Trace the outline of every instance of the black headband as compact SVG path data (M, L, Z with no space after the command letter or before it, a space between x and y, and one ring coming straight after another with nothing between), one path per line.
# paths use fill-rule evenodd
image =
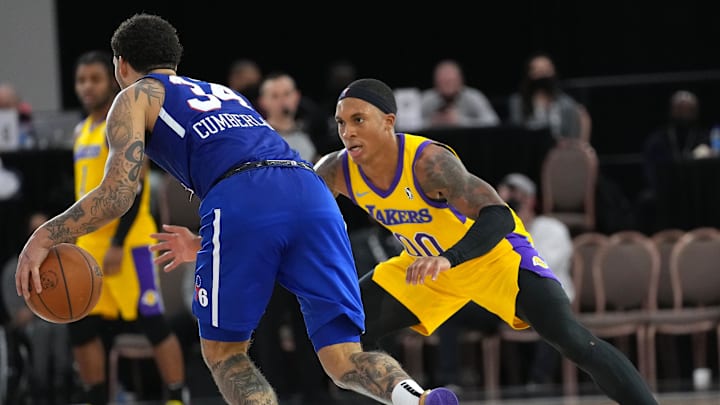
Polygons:
M383 97L375 92L366 88L357 86L352 86L344 89L337 100L339 101L348 97L358 98L370 103L379 109L384 113L397 113L397 107Z

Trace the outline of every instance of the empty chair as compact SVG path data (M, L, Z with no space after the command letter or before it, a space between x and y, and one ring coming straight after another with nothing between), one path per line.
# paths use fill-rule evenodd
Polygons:
M644 376L648 376L647 351L647 331L646 320L650 312L655 308L657 287L660 263L660 256L656 246L647 236L635 231L622 231L610 235L605 243L601 243L592 260L591 276L595 303L592 311L583 310L582 301L586 299L587 287L582 285L588 281L588 271L577 275L576 285L580 294L578 302L580 306L579 320L599 338L616 338L617 343L625 343L619 348L628 355L630 350L626 338L635 337L637 358L636 363L640 373ZM566 393L577 394L577 368L566 360L563 375Z
M573 237L573 265L571 273L575 292L575 298L572 303L574 312L578 313L595 311L596 306L595 287L592 272L593 262L596 255L597 251L608 243L608 236L604 234L596 232L587 232Z
M684 230L671 228L658 231L651 236L651 238L658 248L660 255L660 272L658 285L657 304L659 309L673 308L673 296L670 272L670 254L677 241L685 234ZM676 347L677 340L675 336L663 334L657 337L655 353L648 354L655 362L655 358L663 360L655 363L662 367L662 372L663 376L668 377L679 378L680 360L678 356L678 351ZM655 381L649 382L654 385ZM654 390L658 387L653 386Z
M573 235L595 230L595 204L596 186L598 174L598 161L594 148L586 141L569 139L560 142L550 150L543 161L541 178L543 199L543 214L556 217L567 225Z
M668 309L657 309L649 319L648 337L649 383L653 386L657 384L655 349L656 334L683 335L693 335L693 361L695 367L705 367L707 362L707 338L708 332L716 331L718 338L718 348L720 353L720 324L720 272L717 267L720 262L720 231L714 228L704 227L686 232L674 245L670 254L669 268L673 298L673 307Z
M670 260L671 252L677 242L686 232L679 229L665 229L652 234L651 239L656 245L660 253L661 264L659 277L657 298L658 308L670 308L674 305L674 300L671 282L670 267Z

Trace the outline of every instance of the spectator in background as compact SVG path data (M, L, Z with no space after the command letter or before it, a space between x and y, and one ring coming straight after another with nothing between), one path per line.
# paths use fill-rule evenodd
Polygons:
M532 55L527 61L525 75L520 83L518 92L511 95L509 99L509 123L526 127L531 129L548 128L555 139L571 138L578 138L589 141L590 135L590 118L585 108L559 87L556 69L553 61L549 55L541 51Z
M491 126L500 124L499 117L487 98L480 90L467 86L461 66L455 60L445 59L436 64L434 71L434 83L433 87L423 92L421 102L421 112L425 128L458 126L471 127Z
M534 245L539 253L557 277L570 301L574 299L575 293L571 275L571 263L573 252L573 245L569 229L564 223L552 217L537 214L536 199L536 185L530 178L520 173L510 173L502 180L497 189L498 193L519 216L533 240ZM543 339L535 343L534 357L531 362L528 379L531 387L541 384L551 384L561 361L561 355Z
M646 139L644 143L644 154L646 177L650 188L654 191L657 185L657 167L662 164L685 159L701 158L709 156L709 137L707 129L701 126L698 119L700 106L696 95L686 90L677 90L670 99L667 122L652 132Z
M259 89L263 75L260 67L254 60L242 58L235 61L231 64L228 74L227 83L228 87L240 93L244 96L251 102L253 106L257 106L257 99L259 95Z
M667 121L649 134L643 143L643 161L646 184L645 190L638 195L636 202L636 213L641 228L649 233L657 231L656 219L659 181L659 170L665 165L686 159L704 158L710 156L711 152L709 145L709 131L699 123L700 104L696 95L686 90L678 90L670 96Z
M35 132L32 119L32 108L30 104L22 100L14 86L9 83L0 83L0 110L13 110L17 111L18 118L19 140L19 149L29 149L35 147Z
M302 122L296 119L302 96L296 85L295 80L287 73L276 72L266 76L261 85L258 101L260 107L266 120L283 138L290 146L297 151L304 160L314 163L319 156L311 137L306 131Z

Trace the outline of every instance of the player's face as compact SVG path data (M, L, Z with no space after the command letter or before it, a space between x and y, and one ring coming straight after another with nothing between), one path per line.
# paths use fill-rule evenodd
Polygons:
M111 102L115 92L115 86L114 79L107 70L101 63L93 63L79 65L76 71L75 78L75 88L76 94L86 111L91 112L104 108Z
M338 127L338 133L350 157L358 164L367 163L372 157L382 154L383 150L388 150L389 143L394 143L393 114L385 114L373 105L363 100L349 97L338 102L335 116Z

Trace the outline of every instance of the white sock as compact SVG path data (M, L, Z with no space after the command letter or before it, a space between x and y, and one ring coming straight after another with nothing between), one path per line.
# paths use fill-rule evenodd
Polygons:
M393 389L391 397L393 405L418 405L420 396L424 391L417 382L411 379L400 381Z

